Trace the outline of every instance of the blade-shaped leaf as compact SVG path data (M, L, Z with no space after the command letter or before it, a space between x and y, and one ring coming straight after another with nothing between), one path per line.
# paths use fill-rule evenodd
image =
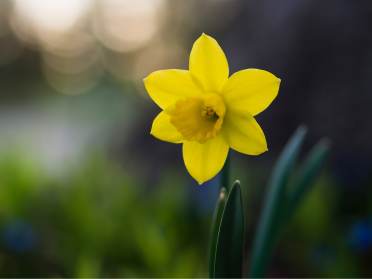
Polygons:
M293 190L288 196L286 219L288 220L292 217L294 213L305 196L310 190L313 185L315 180L322 168L324 162L326 158L329 153L329 149L330 145L327 139L321 140L313 147L295 178L293 185Z
M225 188L221 188L219 196L214 213L212 224L210 243L209 260L209 274L210 278L214 278L214 270L215 264L216 250L218 235L218 234L220 227L222 215L223 211L225 207L227 197L226 190Z
M244 232L245 228L244 223L244 215L242 197L240 183L239 181L235 181L229 193L223 213L217 239L214 275L215 278L230 278L232 277L237 278L242 276L243 245L244 243Z
M306 134L306 127L299 127L286 145L279 158L276 164L270 180L266 196L262 213L260 218L253 245L251 261L251 267L249 277L263 277L274 246L277 234L277 230L279 227L283 213L285 203L286 191L285 187L288 181L289 176L292 171L304 139Z

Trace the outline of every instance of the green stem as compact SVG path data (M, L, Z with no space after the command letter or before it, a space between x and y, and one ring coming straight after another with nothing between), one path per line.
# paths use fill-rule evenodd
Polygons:
M220 189L224 187L228 191L230 187L229 188L230 176L230 154L228 154L227 157L226 161L221 173Z

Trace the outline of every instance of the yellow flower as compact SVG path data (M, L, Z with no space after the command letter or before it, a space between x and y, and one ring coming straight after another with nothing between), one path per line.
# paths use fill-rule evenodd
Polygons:
M200 184L214 177L222 168L228 155L229 147L239 152L250 155L258 155L268 150L264 133L254 117L268 107L278 93L280 80L272 74L266 71L257 69L247 69L239 71L229 77L229 68L225 54L215 39L203 33L195 42L192 48L189 60L189 70L172 69L155 71L144 79L146 89L153 100L162 110L153 121L151 134L161 140L173 143L183 143L183 158L187 169L191 176Z

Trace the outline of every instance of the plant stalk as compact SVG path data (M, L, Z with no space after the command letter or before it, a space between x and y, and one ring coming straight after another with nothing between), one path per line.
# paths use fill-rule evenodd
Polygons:
M226 188L227 192L229 191L230 181L230 153L228 153L226 161L224 166L221 172L220 185L220 189L222 188Z

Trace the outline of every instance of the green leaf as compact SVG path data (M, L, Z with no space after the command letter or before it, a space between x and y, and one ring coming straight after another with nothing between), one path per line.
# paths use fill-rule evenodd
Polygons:
M214 270L215 264L216 250L218 235L218 234L220 227L222 215L223 211L225 207L226 201L227 196L225 188L221 188L214 213L212 225L210 242L209 261L209 274L210 278L214 278Z
M253 243L251 267L249 277L263 277L275 244L278 230L281 224L284 210L286 194L286 186L290 175L293 169L306 134L306 127L299 127L286 145L279 158L276 164L269 183L269 187L265 199L264 207L260 218L257 231Z
M295 177L293 185L293 189L291 193L289 193L288 198L286 218L288 220L291 218L306 195L309 192L321 170L324 162L329 153L329 149L330 145L328 139L322 139L313 147L299 171L299 174Z
M228 196L223 212L217 239L214 274L213 274L215 278L221 278L242 277L243 252L245 227L244 222L245 221L244 216L242 197L240 183L239 181L235 181Z

